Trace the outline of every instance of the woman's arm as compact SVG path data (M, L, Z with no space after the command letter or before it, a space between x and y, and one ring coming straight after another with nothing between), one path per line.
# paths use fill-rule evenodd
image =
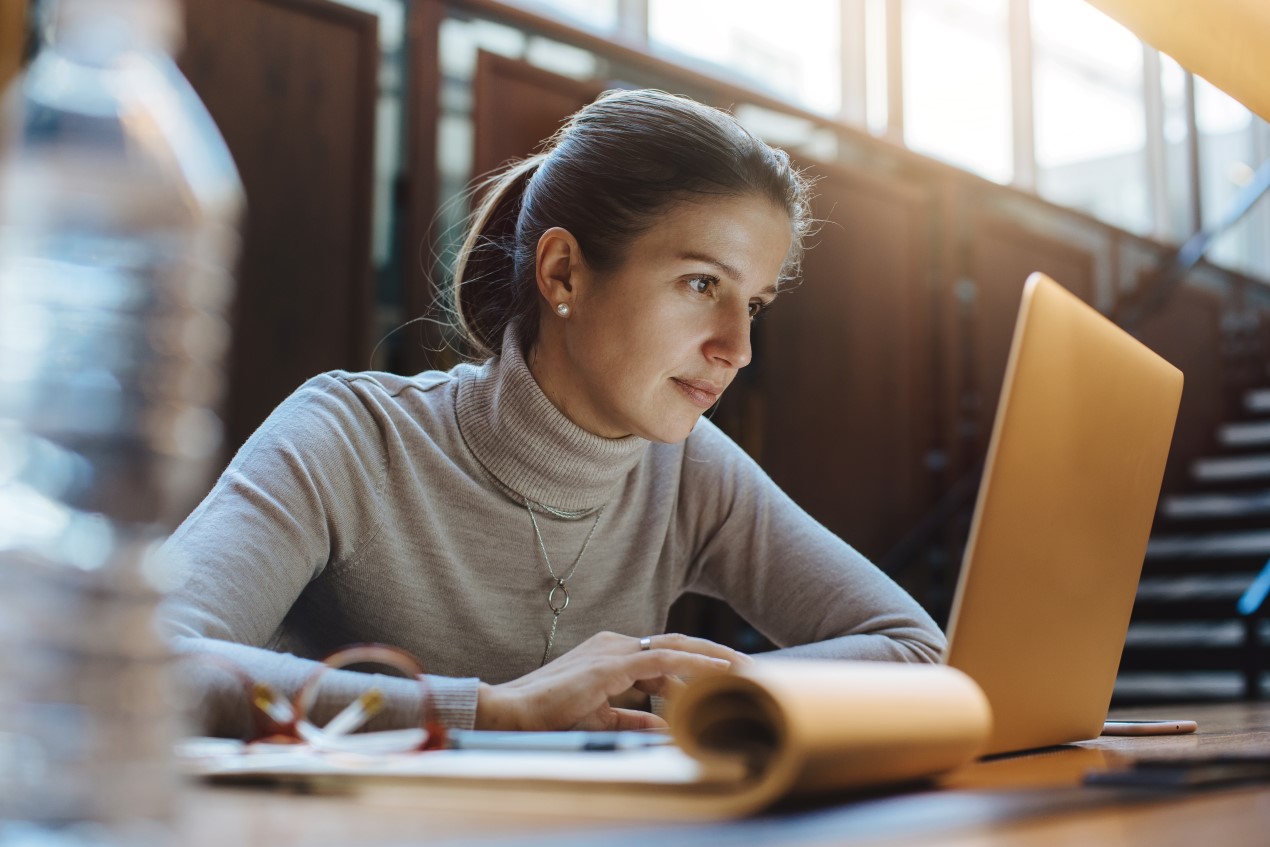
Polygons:
M206 719L205 731L240 736L250 732L249 712L240 683L213 661L198 660L209 655L231 662L291 698L318 663L274 650L283 622L306 586L326 570L355 562L377 526L386 471L386 454L375 418L346 380L326 374L309 381L281 404L236 455L211 492L164 545L169 590L161 611L161 624L179 658L177 669L199 700ZM428 676L434 704L442 723L469 728L475 718L478 680ZM421 701L419 683L391 676L372 680L385 693L387 706L373 724L378 727L419 725ZM372 681L365 673L339 672L324 678L316 717L358 696Z
M736 445L708 421L701 420L686 444L681 494L681 511L701 547L688 572L685 589L722 599L782 649L766 655L927 662L937 662L945 646L944 634L916 601L863 556L806 514Z

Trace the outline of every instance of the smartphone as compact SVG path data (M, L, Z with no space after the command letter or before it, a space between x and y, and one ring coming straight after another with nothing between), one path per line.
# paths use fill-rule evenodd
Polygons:
M1198 725L1194 720L1106 720L1101 733L1104 736L1137 736L1183 734L1196 732Z

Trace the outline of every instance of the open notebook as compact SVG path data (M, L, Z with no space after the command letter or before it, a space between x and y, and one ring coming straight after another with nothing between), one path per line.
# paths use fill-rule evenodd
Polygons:
M185 770L215 782L282 785L317 791L372 792L379 799L399 793L411 804L441 808L497 808L509 812L533 813L559 806L547 800L566 791L575 799L570 815L628 819L632 814L632 797L639 796L640 817L665 820L734 817L756 812L787 796L831 793L911 781L949 770L972 760L982 749L990 729L990 711L980 689L963 673L938 665L772 660L741 673L697 678L673 704L670 717L675 744L616 751L567 752L465 749L376 756L265 746L248 753L240 742L202 742L183 745Z

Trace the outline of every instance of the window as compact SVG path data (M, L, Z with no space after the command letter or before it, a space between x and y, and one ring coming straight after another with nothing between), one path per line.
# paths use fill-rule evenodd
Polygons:
M619 17L618 0L512 0L512 2L536 13L561 19L567 23L580 27L606 33L612 33L617 29Z
M797 3L774 4L767 0L648 0L648 28L651 49L670 60L698 66L713 74L735 77L740 83L826 115L837 114L841 105L840 28L840 4L835 0L801 0Z
M1199 135L1201 205L1204 228L1211 228L1228 214L1240 190L1252 180L1257 166L1268 157L1266 125L1236 101L1202 79L1196 78L1196 119ZM1245 217L1216 240L1207 256L1212 262L1263 276L1270 275L1270 209L1264 197Z
M1114 224L1147 235L1153 228L1147 167L1142 45L1132 33L1080 0L1047 0L1031 5L1034 51L1034 75L1038 192L1049 200L1083 210Z
M1189 123L1186 89L1187 72L1175 61L1161 54L1162 134L1164 149L1165 185L1156 188L1165 192L1168 219L1156 227L1158 233L1171 240L1180 243L1193 234L1196 222L1192 221L1192 179L1190 171L1188 135Z
M1013 173L1007 0L906 0L903 7L904 140L909 147L1001 182L1009 182Z

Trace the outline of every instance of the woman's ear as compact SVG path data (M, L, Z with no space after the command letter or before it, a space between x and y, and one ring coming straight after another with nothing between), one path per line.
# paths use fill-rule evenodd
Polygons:
M577 287L583 268L581 249L575 237L563 227L552 227L541 235L537 245L536 262L536 283L541 296L545 299L549 307L563 318L572 310Z

